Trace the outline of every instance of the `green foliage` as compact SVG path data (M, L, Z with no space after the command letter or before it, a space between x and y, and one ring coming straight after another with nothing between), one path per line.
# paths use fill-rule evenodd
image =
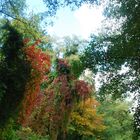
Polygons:
M121 34L113 37L110 37L109 39L113 45L113 47L111 47L109 51L112 52L116 53L116 55L120 56L120 57L125 63L129 68L129 77L134 78L131 83L128 84L131 88L132 89L128 88L128 90L132 92L139 93L140 89L139 88L140 76L139 78L140 73L139 68L140 70L140 65L139 61L140 55L140 47L139 49L140 43L140 37L139 39L140 34L139 29L140 31L140 2L136 0L130 0L122 1L118 0L117 2L122 4L121 5L119 8L117 6L111 7L108 8L112 9L110 8L114 9L114 12L117 8L117 12L110 13L110 16L117 17L117 18L126 17L126 19L122 26L122 29ZM139 94L137 94L136 93L135 98L138 102L138 105L134 116L135 122L135 131L140 137L140 121L138 116L140 116L139 106L139 102L140 98ZM123 76L126 78L127 75Z
M138 140L140 139L140 126L139 128L140 124L140 101L139 99L137 106L136 111L135 109L134 120L134 132L133 139L135 140L139 139ZM140 97L139 96L139 98L140 98Z
M56 1L50 0L43 0L46 5L46 6L48 9L46 13L47 15L51 15L51 16L56 14L56 13L59 8L69 6L73 9L79 7L84 3L92 3L90 4L98 3L98 0L73 0L75 1L71 0L54 0Z
M15 121L14 123L11 119L6 126L5 128L1 128L0 135L1 140L49 140L49 136L42 136L38 135L32 131L29 127L25 128L24 127L22 128L17 127L15 123Z
M38 135L32 131L29 127L25 128L21 128L21 129L16 131L16 134L19 139L20 140L49 140L49 137L47 136L42 136ZM13 140L15 139L10 139Z
M83 71L83 66L81 61L78 55L70 55L70 56L66 58L71 66L71 71L74 76L78 78L81 74Z
M41 17L39 15L35 14L27 15L26 11L24 10L27 10L26 3L26 1L24 0L1 0L0 5L0 14L6 18L4 19L12 19L12 25L15 26L18 31L18 32L22 33L23 36L27 38L27 37L31 39L34 38L32 39L37 39L41 37L42 37L43 33L43 32L40 27L40 25Z
M105 131L101 134L101 138L104 140L108 139L109 140L123 140L127 139L128 140L132 140L133 132L133 118L128 109L129 109L128 103L123 102L119 101L113 102L115 101L111 102L113 101L109 99L106 101L102 102L102 103L99 108L99 112L104 114L104 122L106 127Z
M31 15L33 16L29 16L28 18L19 17L18 20L13 20L12 24L18 31L19 32L23 35L24 38L27 38L31 40L35 40L40 39L41 39L41 37L43 42L43 38L42 38L44 35L44 34L40 26L40 21L41 21L39 16L37 15ZM45 39L47 38L44 38L45 44L47 41Z
M17 124L12 120L14 119L9 119L8 122L5 127L1 128L0 129L0 136L1 140L20 140L16 133L16 131L18 128Z
M4 124L8 119L10 117L16 117L18 112L21 101L23 97L26 83L27 79L28 80L30 72L30 66L26 59L25 55L22 50L24 46L22 38L22 35L19 33L17 31L10 23L6 23L3 27L3 35L1 39L1 46L0 51L1 55L0 64L0 88L1 93L0 94L1 99L0 100L0 125Z
M64 48L63 56L69 63L71 66L71 71L73 75L77 78L81 75L84 69L83 64L83 63L80 57L81 53L82 52L84 47L85 47L86 43L84 40L82 40L79 38L75 36L71 37L73 38L65 37L64 39L63 46L64 44L63 50Z
M17 0L19 1L15 0L1 0L0 3L0 14L3 14L5 16L12 17L10 18L18 19L18 16L23 16L24 15L25 7L26 9L26 4L24 0Z
M104 28L104 32L97 36L92 35L91 40L89 46L85 51L85 53L82 59L84 62L84 66L89 68L95 73L99 73L104 77L100 81L102 82L99 92L100 97L102 97L102 100L105 99L106 95L110 94L113 99L121 98L125 99L130 93L134 95L134 99L138 101L138 105L140 98L139 94L140 88L139 89L140 77L140 62L139 64L140 56L140 37L139 39L140 34L139 29L140 31L140 2L136 0L117 0L115 1L111 0L106 7L104 13L107 17L111 24L112 19L116 21L114 27L121 26L121 27L113 32L113 28L107 26L107 30ZM140 116L139 105L137 106L135 117L135 131L140 136L140 122L137 116ZM126 68L123 73L120 71Z

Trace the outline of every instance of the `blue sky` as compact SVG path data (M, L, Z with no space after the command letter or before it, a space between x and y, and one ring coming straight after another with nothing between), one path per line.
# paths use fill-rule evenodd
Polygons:
M46 29L50 35L55 36L63 37L64 36L70 36L75 35L80 36L85 39L87 39L90 35L92 33L98 34L98 29L101 29L101 23L104 18L102 14L103 7L102 6L89 8L89 5L84 5L78 9L74 11L71 11L68 7L66 8L60 9L57 13L56 17L54 21L54 26L50 27ZM36 13L45 11L46 8L42 0L26 0L29 7L29 11L32 11Z

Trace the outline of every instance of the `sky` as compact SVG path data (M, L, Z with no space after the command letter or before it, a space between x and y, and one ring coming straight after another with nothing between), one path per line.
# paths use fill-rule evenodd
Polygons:
M91 33L97 34L99 29L101 28L102 20L103 22L104 17L102 14L103 8L102 6L98 7L88 7L90 6L86 4L84 5L83 5L78 9L74 11L71 11L68 7L66 8L61 9L57 12L56 17L54 20L54 24L53 26L46 29L49 35L50 34L52 36L57 36L61 37L68 36L76 35L81 37L84 39L88 39ZM26 0L28 5L29 11L32 11L36 13L45 11L45 6L42 0Z

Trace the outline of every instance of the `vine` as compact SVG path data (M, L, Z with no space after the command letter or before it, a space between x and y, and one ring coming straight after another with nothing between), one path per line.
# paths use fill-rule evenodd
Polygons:
M23 126L27 125L28 121L29 118L33 110L33 109L39 100L40 94L41 93L40 86L42 82L46 79L46 73L49 72L50 66L51 66L50 62L50 58L49 55L44 52L39 48L37 48L37 45L42 41L38 39L34 44L25 48L24 47L24 51L27 57L27 59L30 63L32 68L31 71L30 76L31 74L30 79L27 83L26 85L25 96L22 103L22 108L23 108L21 112L20 113L19 121ZM25 39L24 42L26 44L28 44L29 40L27 39Z

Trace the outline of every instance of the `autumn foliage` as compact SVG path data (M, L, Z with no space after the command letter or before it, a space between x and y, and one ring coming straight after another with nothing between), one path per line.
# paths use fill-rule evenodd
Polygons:
M37 109L36 114L35 112L34 117L30 124L30 127L37 132L41 133L42 134L49 133L50 136L52 140L61 139L66 139L67 133L67 127L69 122L71 118L71 113L76 104L83 100L83 101L91 96L92 92L91 87L86 83L75 78L71 73L70 64L69 66L68 62L62 59L58 59L57 61L56 59L56 69L57 75L49 85L44 92L44 99L43 101ZM47 126L43 126L46 125L42 123L47 122ZM45 131L48 130L47 132Z
M79 136L85 136L87 137L96 135L96 137L98 136L97 134L101 132L105 129L105 127L103 123L103 115L97 113L97 107L99 106L99 102L97 101L93 98L89 98L85 100L87 101L82 102L78 105L76 106L71 115L71 118L69 128L70 133L74 136L74 135Z
M25 48L24 49L25 53L27 57L27 59L30 63L31 65L31 69L30 78L26 85L26 87L24 99L22 103L22 108L23 108L20 114L19 120L22 125L26 125L28 121L27 121L31 114L34 107L39 99L36 98L40 98L40 86L42 82L46 79L46 73L49 71L50 67L50 59L49 55L44 52L39 48L37 48L37 46L41 41L42 40L37 40L34 44ZM24 43L28 43L30 41L26 39L24 42Z

